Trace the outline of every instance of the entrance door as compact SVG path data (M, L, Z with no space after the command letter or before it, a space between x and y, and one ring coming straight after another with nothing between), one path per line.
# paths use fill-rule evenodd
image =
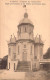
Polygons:
M27 52L23 52L23 61L27 61Z

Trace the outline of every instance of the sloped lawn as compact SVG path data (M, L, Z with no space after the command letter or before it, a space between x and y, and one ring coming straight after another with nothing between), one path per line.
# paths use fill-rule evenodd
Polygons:
M35 72L27 72L25 75L25 80L50 80L50 72L44 71L37 71Z

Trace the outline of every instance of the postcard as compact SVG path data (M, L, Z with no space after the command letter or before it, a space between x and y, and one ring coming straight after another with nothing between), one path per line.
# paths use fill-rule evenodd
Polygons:
M0 80L50 80L50 0L1 0L0 3Z

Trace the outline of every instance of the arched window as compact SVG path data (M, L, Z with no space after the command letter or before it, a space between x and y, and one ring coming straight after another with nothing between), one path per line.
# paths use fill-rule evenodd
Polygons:
M25 28L25 33L26 31L26 26Z
M19 54L19 45L18 47L18 56Z
M14 64L14 71L15 69L15 62Z
M13 59L16 60L16 53L13 53Z
M34 63L34 67L36 70L36 63Z
M10 68L10 62L9 64L9 70Z
M40 49L40 53L42 54L42 46Z
M9 48L9 57L11 53L11 48Z
M31 47L31 55L32 53L32 45Z
M20 29L20 34L21 32L21 27Z
M41 46L40 51L40 58L42 58L43 54L43 50Z

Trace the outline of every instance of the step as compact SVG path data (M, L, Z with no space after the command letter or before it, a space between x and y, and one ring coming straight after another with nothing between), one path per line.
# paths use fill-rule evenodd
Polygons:
M31 67L18 67L18 69L20 68L24 69L22 68L26 69L29 69Z
M17 71L29 71L31 67L30 66L30 62L23 61L19 61L21 62L18 62Z
M21 66L28 66L29 67L31 65L19 65L18 63L18 67Z

